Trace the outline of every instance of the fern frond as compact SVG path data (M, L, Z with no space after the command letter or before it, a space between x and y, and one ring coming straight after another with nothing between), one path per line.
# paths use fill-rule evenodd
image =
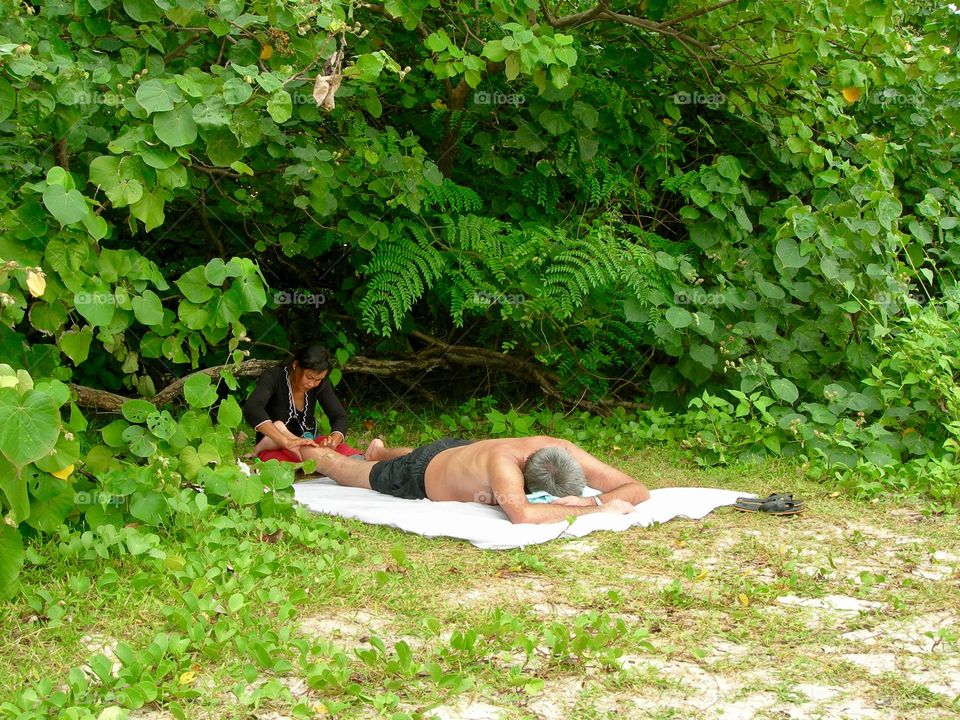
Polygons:
M392 329L398 329L413 306L436 281L446 273L447 265L445 256L434 247L431 239L423 226L406 220L400 220L392 224L388 238L377 245L376 251L370 261L361 270L366 278L365 293L358 306L362 323L369 331L387 336Z

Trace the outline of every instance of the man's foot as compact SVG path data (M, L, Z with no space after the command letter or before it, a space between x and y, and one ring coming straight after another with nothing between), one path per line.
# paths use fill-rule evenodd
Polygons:
M370 443L364 454L367 461L375 461L380 459L379 456L380 452L386 447L380 438L375 438Z

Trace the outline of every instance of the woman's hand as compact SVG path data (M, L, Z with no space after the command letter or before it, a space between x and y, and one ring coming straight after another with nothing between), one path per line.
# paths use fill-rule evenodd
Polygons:
M293 437L284 437L283 442L283 449L292 450L301 447L307 446L318 447L318 445L314 440L305 438Z
M338 431L333 431L328 436L318 443L319 447L334 449L344 442L344 437L342 433Z

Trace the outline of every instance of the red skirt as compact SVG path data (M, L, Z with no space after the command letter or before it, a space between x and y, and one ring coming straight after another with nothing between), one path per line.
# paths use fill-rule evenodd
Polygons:
M263 451L258 455L258 459L265 462L269 460L274 460L297 463L301 461L295 454L288 450L284 449L276 449ZM338 453L345 456L361 455L362 452L344 443L342 443L334 449ZM326 436L319 436L315 439L319 442L325 439Z

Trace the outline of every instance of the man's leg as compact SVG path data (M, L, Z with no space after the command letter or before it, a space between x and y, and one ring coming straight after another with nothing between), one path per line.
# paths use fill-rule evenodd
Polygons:
M271 437L264 435L256 445L253 451L254 457L265 451L280 449L280 445ZM285 424L281 421L274 421L273 424L275 428L281 432L284 436L295 439L297 437L287 429Z
M342 455L328 448L317 448L307 446L300 448L303 460L316 460L316 470L334 480L338 485L371 489L369 478L372 467L376 464L376 461L358 461Z
M403 456L412 452L413 448L409 447L404 447L386 448L383 442L379 437L372 440L363 456L369 461L375 461L388 460Z

